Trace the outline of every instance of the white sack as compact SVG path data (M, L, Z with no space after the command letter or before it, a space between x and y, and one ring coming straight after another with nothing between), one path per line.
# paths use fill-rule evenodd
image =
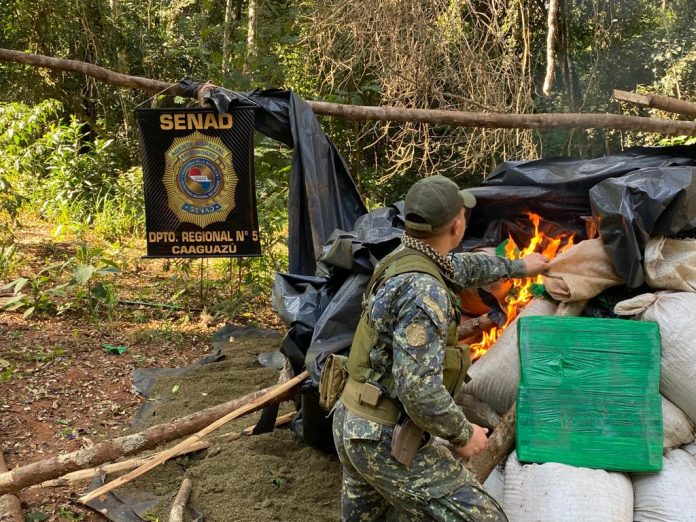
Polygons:
M483 484L484 490L498 502L502 507L504 500L504 485L505 487L504 471L503 464L496 466Z
M488 404L501 415L507 412L515 401L519 382L519 357L517 343L517 321L520 317L553 315L557 307L555 303L542 299L537 298L532 300L502 334L495 344L477 361L472 365L468 372L472 380L463 386L462 393L473 395L478 399Z
M622 315L631 315L638 314L638 318L644 321L654 321L659 325L661 341L661 369L660 390L663 395L683 411L692 421L696 423L696 293L686 292L660 292L653 294L643 294L631 299L618 303L615 308L615 313Z
M696 239L687 239L681 240L662 237L655 237L648 241L645 248L644 263L644 269L646 281L651 288L658 289L678 290L696 292Z
M625 475L621 473L578 467L555 463L535 464L519 464L515 451L508 458L505 469L504 508L511 522L631 522L633 518L633 491L631 480Z
M688 444L681 447L681 449L693 456L696 457L696 442L692 442Z
M669 401L663 396L662 401L663 429L663 447L666 450L678 447L693 441L694 437L694 425L686 415L676 406Z
M696 522L696 458L685 451L679 449L675 449L666 454L663 460L663 468L659 473L649 474L633 474L634 502L634 521L639 522Z

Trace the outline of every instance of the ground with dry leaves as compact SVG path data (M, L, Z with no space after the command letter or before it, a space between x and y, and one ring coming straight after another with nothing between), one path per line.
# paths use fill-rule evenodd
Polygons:
M215 317L192 306L180 308L170 300L173 294L195 293L196 281L189 280L189 289L182 282L182 272L172 271L170 263L160 260L142 260L144 242L111 247L123 271L114 280L119 299L166 305L162 306L117 304L108 316L103 310L89 314L83 307L75 306L60 315L54 312L23 317L21 312L0 312L0 360L11 364L13 372L0 381L0 441L9 468L81 448L104 439L119 436L128 430L130 418L144 400L131 390L130 374L137 367L177 367L187 365L211 350L211 335L228 320L223 316ZM79 246L78 239L62 237L58 242L50 235L50 226L36 221L16 231L19 261L2 283L66 258ZM105 520L101 516L74 503L78 492L70 488L25 490L20 496L27 520ZM282 330L282 325L269 306L270 294L255 297L253 316L246 312L232 319L235 323L260 325ZM126 348L125 353L119 355L106 352L103 345ZM208 299L220 298L213 292L209 292Z

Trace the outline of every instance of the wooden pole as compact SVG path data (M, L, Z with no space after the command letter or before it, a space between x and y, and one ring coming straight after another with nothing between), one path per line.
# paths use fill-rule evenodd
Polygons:
M644 95L636 93L614 89L612 96L614 99L642 106L654 108L668 112L684 115L690 118L696 118L696 103L694 103L667 96L652 94Z
M516 402L507 412L496 426L491 436L488 440L488 445L484 451L472 457L467 464L467 469L472 472L479 482L483 484L497 464L510 453L514 445L515 440L516 410Z
M436 125L442 125L487 128L530 129L551 128L596 128L659 133L667 135L696 135L696 124L689 122L610 114L584 113L548 113L526 114L483 113L439 110L345 105L318 101L307 101L315 114L338 117L351 120L370 121L412 122ZM88 75L116 86L138 89L155 94L166 92L173 95L185 95L183 88L178 84L169 83L117 73L95 65L73 60L67 60L4 49L0 49L0 61L15 62L62 71L74 72Z
M90 492L78 500L84 504L144 474L167 460L182 450L201 440L205 436L230 421L274 403L278 398L284 395L309 377L308 370L304 372L283 384L276 387L264 395L217 420L177 445L159 454L155 459L116 479Z
M75 482L90 479L99 476L134 469L156 457L159 453L146 457L137 458L111 464L76 471L63 476L59 478L41 483L30 487L29 489L49 487L56 487L65 486ZM186 450L179 453L175 457L201 450L209 447L210 443L206 441L201 441L197 444L192 446Z
M146 463L161 453L148 456L81 470L70 473L59 478L41 483L30 487L30 489L37 488L65 486L75 482L93 478L97 476L134 469ZM255 426L253 425L246 428L241 432L234 432L225 434L215 438L212 442L201 441L187 448L176 456L178 456L208 448L213 442L231 442L239 439L244 436L252 435L253 430ZM275 426L278 427L288 424L296 414L292 412L281 416L276 421Z
M121 457L138 453L197 432L215 420L250 403L278 388L276 385L249 394L241 398L200 411L172 422L155 426L138 433L103 442L71 453L19 467L9 472L0 473L0 495L20 490L31 485L60 477L70 472L114 461ZM273 399L281 402L290 395L291 389Z
M169 522L183 522L183 519L186 505L190 496L192 489L192 482L189 478L185 478L182 483L173 503L170 513Z
M21 510L21 503L18 497L12 494L6 494L1 496L0 497L0 522L24 522L24 517ZM0 449L0 472L8 472L4 457L3 453Z

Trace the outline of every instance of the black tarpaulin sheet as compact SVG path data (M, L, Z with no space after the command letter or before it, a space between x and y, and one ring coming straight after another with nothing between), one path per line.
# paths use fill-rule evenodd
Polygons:
M600 230L603 241L619 274L623 276L630 287L639 287L643 282L641 263L645 241L649 235L661 233L672 237L686 233L693 227L694 207L683 173L696 165L696 146L674 146L670 147L635 147L615 154L593 159L556 158L519 162L505 162L495 169L479 187L471 189L479 201L470 216L464 248L469 249L480 246L496 246L510 234L518 244L528 244L530 235L528 212L535 212L543 218L543 232L552 233L561 229L576 233L578 240L586 237L584 216L592 216L602 222ZM655 211L661 214L659 229L653 227ZM604 195L590 201L590 191ZM659 179L660 191L652 178Z
M294 367L299 366L301 353L301 364L309 370L313 380L318 381L324 361L329 354L348 351L360 314L361 298L375 264L399 244L403 229L402 204L379 209L364 215L358 219L352 231L348 232L337 230L325 245L317 264L317 270L323 277L298 276L290 274L278 274L274 285L273 298L274 309L291 327L281 347L281 351L290 359Z
M606 180L598 184L590 190L590 198L594 215L599 218L601 235L605 246L615 262L617 270L631 288L637 287L645 282L642 264L645 244L651 236L663 235L669 237L689 236L696 238L696 167L664 167L643 169L620 178Z
M367 212L343 159L330 138L326 136L309 105L291 91L279 89L263 90L241 93L236 93L223 88L215 88L204 98L223 113L238 104L248 105L250 101L257 106L255 122L256 130L293 148L288 210L289 224L289 272L294 274L313 275L321 248L335 229L350 230L354 225L356 219ZM199 84L182 81L191 94Z

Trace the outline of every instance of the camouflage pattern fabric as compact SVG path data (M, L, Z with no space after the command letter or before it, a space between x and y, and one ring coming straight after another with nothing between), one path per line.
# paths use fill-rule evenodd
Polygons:
M339 406L334 417L334 438L344 470L342 499L343 521L384 520L390 504L398 513L410 513L406 520L507 520L502 510L481 488L463 466L447 449L436 445L427 445L420 449L414 462L408 469L390 457L391 428L358 417ZM465 446L472 433L472 427L443 385L443 365L448 326L455 313L446 289L432 276L422 273L408 273L395 276L384 283L366 302L378 341L369 351L371 368L385 376L393 374L395 386L389 394L400 401L409 417L422 429L432 435L440 437L457 446ZM452 285L463 287L480 286L505 278L522 276L525 272L523 262L488 256L484 254L456 254L449 257L454 266Z
M352 413L339 404L334 413L333 436L343 468L341 511L341 520L345 522L410 521L479 521L508 522L503 509L493 498L489 496L466 468L463 461L451 453L450 449L443 445L428 442L419 451L409 468L399 463L391 457L391 439L393 428L363 419Z

